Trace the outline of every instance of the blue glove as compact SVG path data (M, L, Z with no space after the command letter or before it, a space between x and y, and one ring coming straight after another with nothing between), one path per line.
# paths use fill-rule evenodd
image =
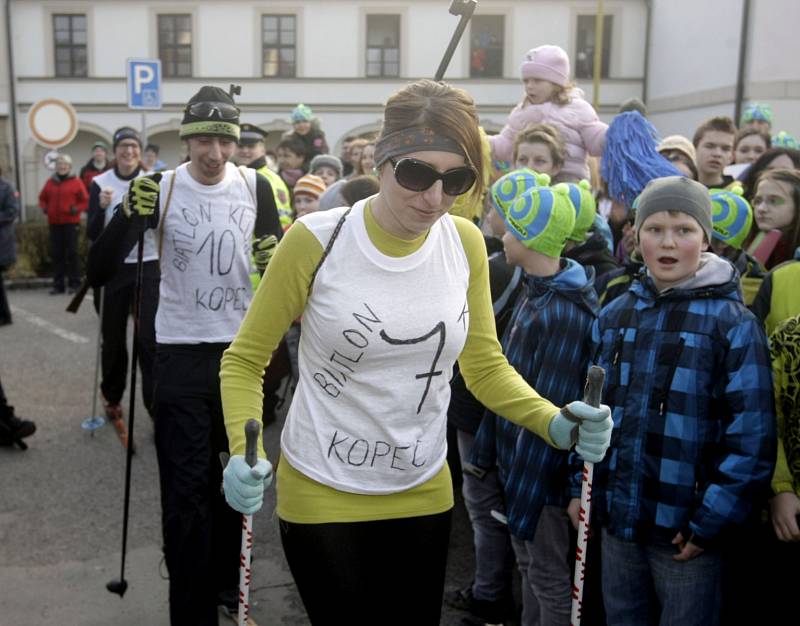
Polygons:
M272 483L273 472L271 463L265 459L258 459L257 463L252 468L247 464L243 455L233 455L229 460L223 472L223 488L226 500L230 507L243 514L253 514L262 507L264 489Z
M569 449L574 443L576 451L585 461L595 463L602 461L610 444L613 425L610 408L603 404L596 408L582 401L576 401L567 405L554 417L549 426L549 435L558 448Z

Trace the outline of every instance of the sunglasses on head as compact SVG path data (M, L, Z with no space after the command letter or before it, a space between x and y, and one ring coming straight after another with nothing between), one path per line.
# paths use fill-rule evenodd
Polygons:
M236 106L228 103L220 102L197 102L187 106L186 111L191 115L198 118L210 118L215 117L222 120L234 120L238 118L240 111Z
M411 158L403 158L398 161L389 159L394 171L395 178L401 186L411 191L420 192L427 190L437 181L442 180L442 192L453 197L463 194L471 189L475 182L476 176L474 169L469 166L463 166L451 169L441 173L425 162Z

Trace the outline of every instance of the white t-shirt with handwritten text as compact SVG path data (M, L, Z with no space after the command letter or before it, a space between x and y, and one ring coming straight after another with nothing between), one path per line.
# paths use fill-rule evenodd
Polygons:
M118 177L114 169L112 168L93 178L93 182L97 184L101 191L109 187L112 191L112 200L105 210L105 225L109 222L113 216L115 208L122 202L124 195L128 193L131 179L126 180ZM156 232L152 229L147 229L144 234L143 262L158 260L156 241ZM124 261L127 265L137 263L138 249L135 245ZM138 177L147 173L140 170Z
M222 343L232 341L241 323L252 298L252 288L250 280L252 238L257 209L254 198L256 186L255 170L244 170L245 180L237 167L228 162L224 179L216 185L203 185L193 179L184 165L164 174L160 184L161 276L159 303L156 318L157 343L174 344ZM168 208L165 209L172 175L176 176Z
M469 264L456 227L448 214L434 224L421 248L402 258L383 255L370 241L364 221L365 202L356 203L318 272L303 315L299 355L299 381L282 435L282 450L291 465L314 480L343 491L365 494L388 494L412 488L431 479L441 469L446 457L446 415L449 402L452 368L465 343L469 321L467 306ZM306 215L300 220L325 247L344 208Z

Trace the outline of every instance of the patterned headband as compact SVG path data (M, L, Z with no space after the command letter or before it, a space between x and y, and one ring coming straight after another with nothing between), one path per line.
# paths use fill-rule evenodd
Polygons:
M391 158L418 151L442 151L457 154L466 157L464 150L457 142L450 138L440 134L428 127L412 127L390 133L380 138L376 144L374 158L376 168Z

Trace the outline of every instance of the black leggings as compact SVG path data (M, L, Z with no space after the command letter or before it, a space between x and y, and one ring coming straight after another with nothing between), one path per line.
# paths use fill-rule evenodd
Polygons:
M439 625L446 566L451 518L451 510L443 513L420 517L348 523L300 524L280 520L281 537L285 554L312 625L374 625L413 624L417 626L434 626Z

